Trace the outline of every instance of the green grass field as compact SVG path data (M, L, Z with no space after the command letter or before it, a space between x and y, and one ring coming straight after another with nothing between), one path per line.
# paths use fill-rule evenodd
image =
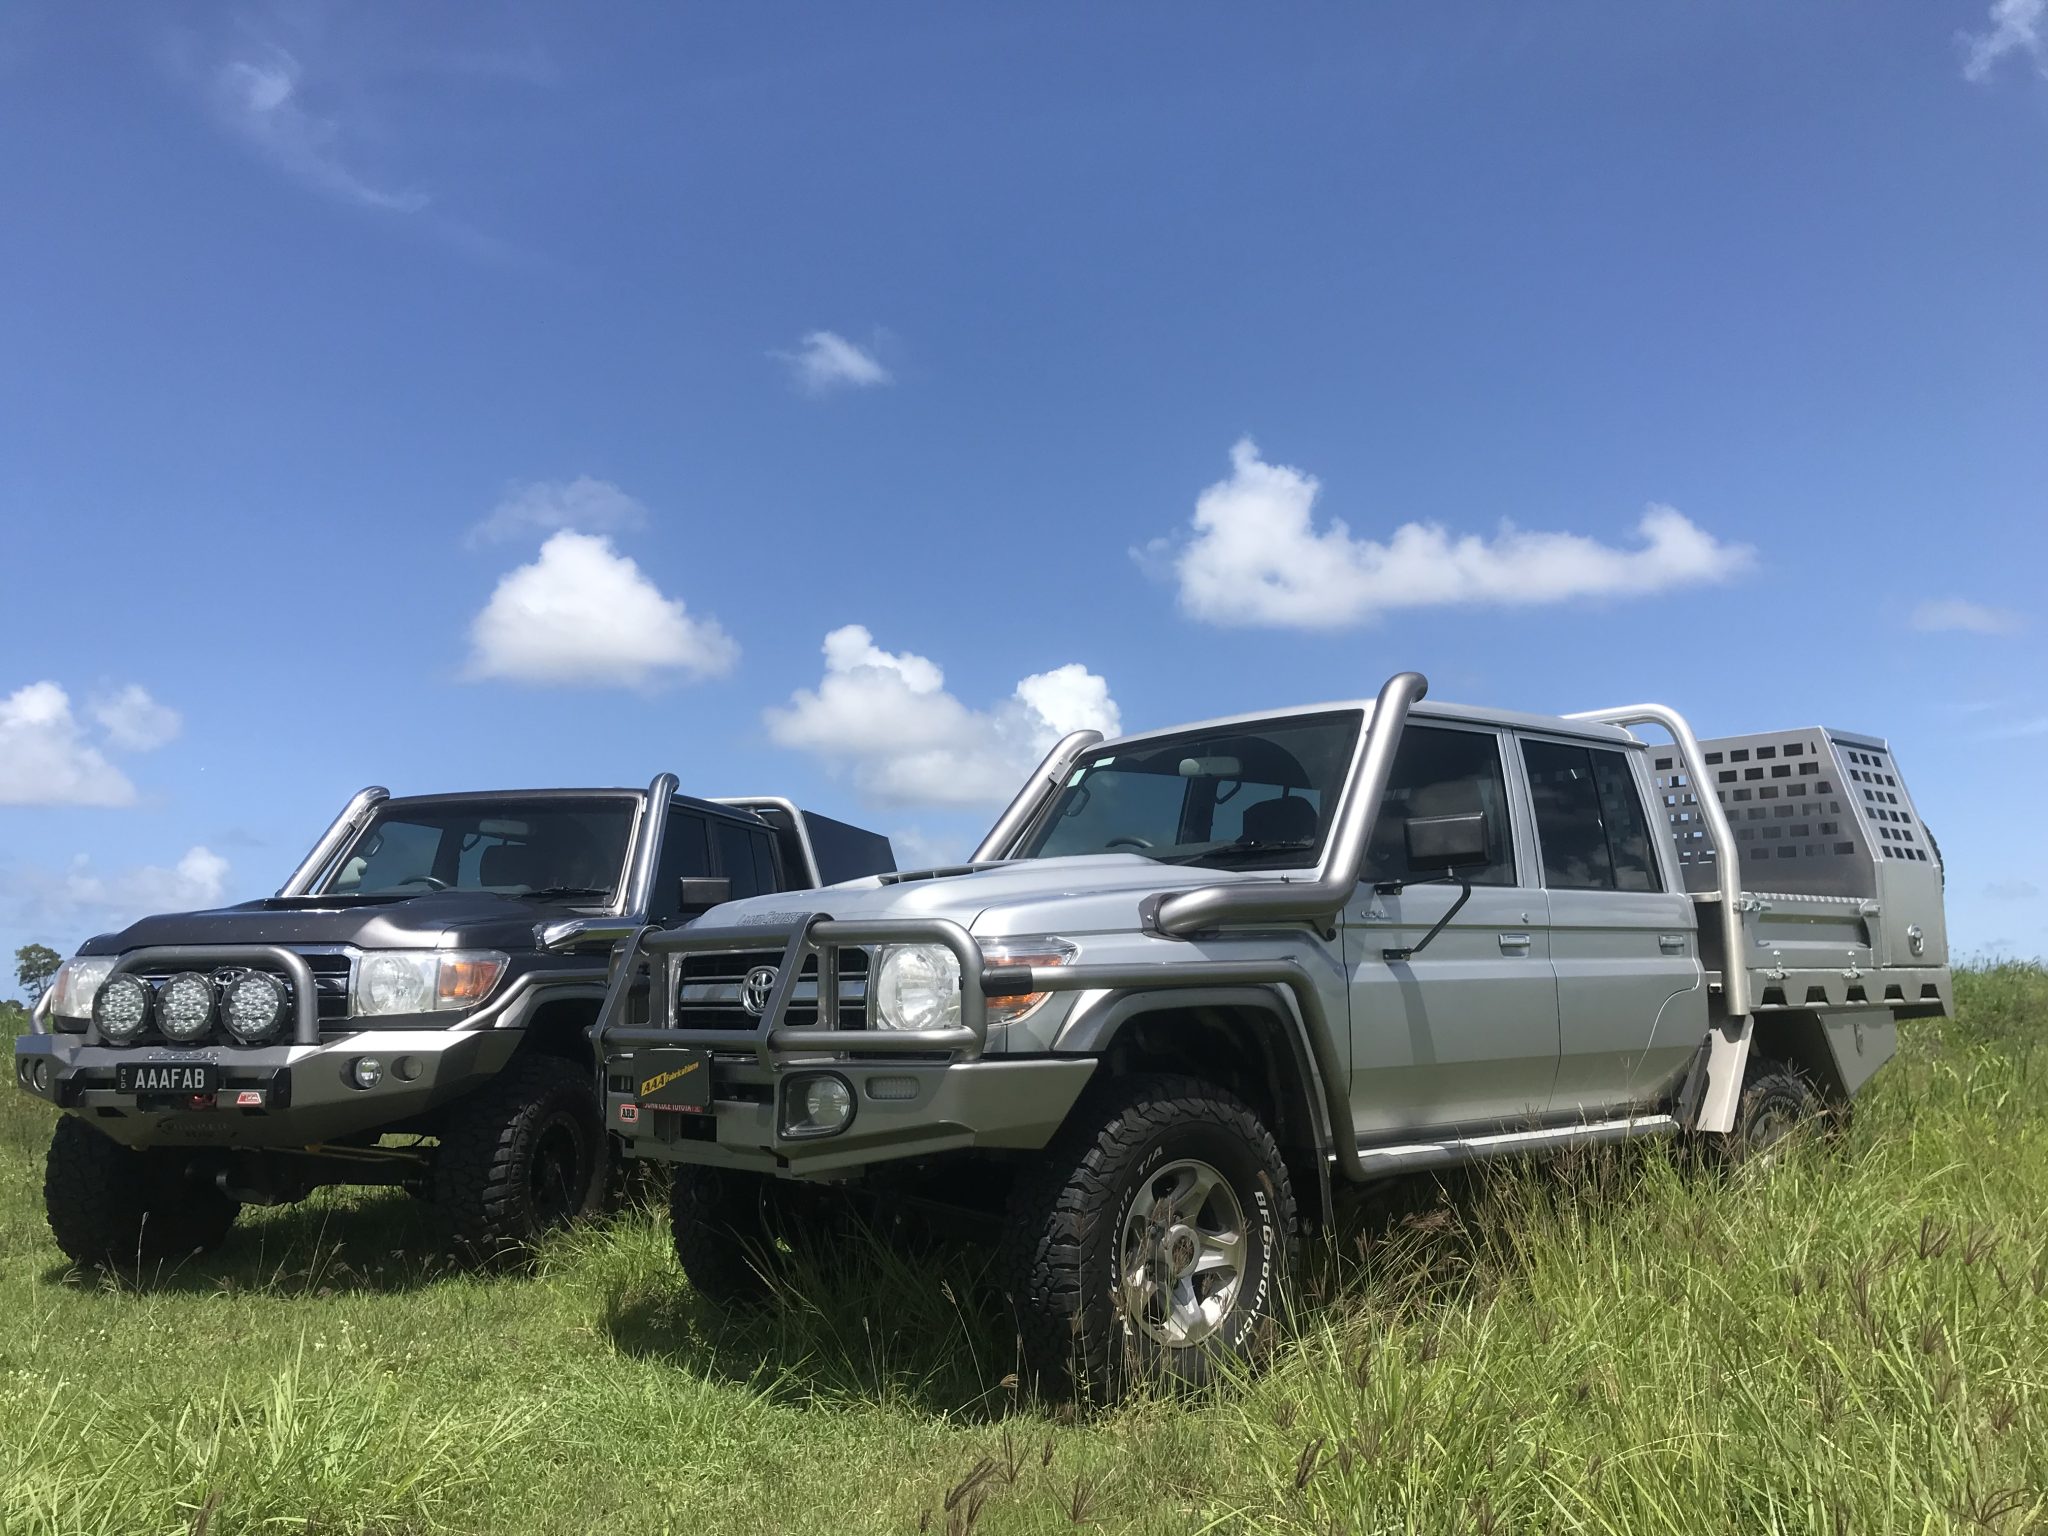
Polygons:
M2013 1532L2048 1529L2048 1065L2034 1043L2048 1022L2048 974L2001 966L1959 977L1959 1018L1918 1024L1840 1139L1806 1138L1778 1165L1728 1178L1657 1149L1495 1170L1455 1188L1420 1182L1360 1210L1318 1259L1315 1300L1274 1369L1237 1392L1195 1404L1151 1400L1093 1416L1016 1401L1011 1334L973 1248L913 1262L870 1248L819 1266L771 1318L729 1323L697 1304L674 1272L657 1218L639 1214L556 1244L532 1277L474 1279L439 1263L421 1210L401 1194L327 1194L292 1210L250 1212L226 1250L136 1286L69 1274L43 1232L39 1181L49 1115L11 1089L0 1112L0 1529L13 1532L584 1532L1215 1530L1481 1532Z

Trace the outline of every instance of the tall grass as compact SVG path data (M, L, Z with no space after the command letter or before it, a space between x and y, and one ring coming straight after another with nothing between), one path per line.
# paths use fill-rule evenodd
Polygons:
M1908 1026L1904 1048L1838 1135L1805 1137L1768 1169L1718 1173L1662 1146L1413 1182L1362 1203L1313 1267L1311 1300L1272 1370L1206 1402L1143 1400L1097 1416L1017 1400L1014 1336L975 1239L927 1256L868 1242L804 1266L779 1309L730 1321L702 1307L677 1277L651 1212L562 1240L530 1278L478 1280L440 1263L418 1208L400 1195L328 1195L291 1210L255 1214L214 1259L116 1284L67 1274L42 1232L38 1188L47 1116L17 1094L0 1111L0 1529L10 1532L892 1531L1705 1532L2010 1532L2048 1529L2048 1082L2034 1041L2048 1020L2048 975L2004 965L1959 977L1959 1017Z

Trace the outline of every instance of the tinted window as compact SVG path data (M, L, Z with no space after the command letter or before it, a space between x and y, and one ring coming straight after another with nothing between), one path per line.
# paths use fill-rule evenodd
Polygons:
M708 830L704 816L691 812L673 812L670 817L660 858L653 898L653 916L657 918L673 917L678 911L677 893L679 880L688 877L707 877L712 874Z
M729 897L735 899L761 894L774 888L772 877L766 884L760 878L755 859L753 830L741 824L721 819L713 824L719 866L717 872L730 882Z
M763 892L780 890L781 884L776 865L773 841L767 832L755 831L750 834L753 847L753 864L758 888Z
M1037 858L1133 852L1164 862L1232 868L1283 868L1313 866L1322 848L1330 803L1344 782L1359 726L1356 712L1219 728L1107 748L1082 756L1043 821L1026 839L1019 856Z
M1370 844L1363 878L1369 881L1424 880L1444 878L1439 869L1410 870L1407 855L1407 819L1480 814L1486 818L1487 863L1455 874L1477 885L1513 885L1516 881L1506 789L1497 738L1490 734L1411 725L1404 731Z
M417 895L435 889L489 890L511 895L546 894L609 901L620 880L634 809L631 800L389 802L345 851L319 890L335 894Z
M1611 889L1647 892L1662 889L1646 822L1626 756L1622 752L1541 741L1523 741L1523 753L1531 787L1546 886L1559 889Z

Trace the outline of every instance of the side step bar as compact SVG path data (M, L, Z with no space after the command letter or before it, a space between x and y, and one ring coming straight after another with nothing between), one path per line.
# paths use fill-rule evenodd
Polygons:
M1380 1177L1462 1164L1491 1157L1606 1144L1644 1136L1673 1134L1679 1129L1678 1122L1667 1113L1552 1127L1537 1130L1476 1135L1400 1145L1359 1146L1358 1157L1369 1177Z

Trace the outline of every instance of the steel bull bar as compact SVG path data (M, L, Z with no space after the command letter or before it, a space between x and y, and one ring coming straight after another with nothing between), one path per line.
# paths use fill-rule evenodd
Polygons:
M247 943L241 944L156 946L122 953L110 969L107 980L122 974L159 969L209 971L224 966L238 965L251 969L276 968L289 980L294 1008L293 1045L318 1047L321 1043L316 987L312 971L302 956L279 945ZM89 1022L84 1044L91 1046L104 1045L95 1019Z
M792 928L758 926L641 928L615 950L611 983L590 1037L600 1063L608 1046L687 1045L718 1051L751 1051L764 1070L780 1070L788 1056L845 1053L868 1055L953 1055L965 1060L979 1057L986 1044L986 978L1000 975L1006 987L1023 968L987 968L979 946L962 925L945 919L837 920L826 914L807 914ZM956 957L962 978L961 1024L936 1030L840 1029L840 953L844 948L913 943L945 946ZM769 949L779 942L782 949L774 983L756 1028L709 1030L622 1023L643 966L649 971L648 1018L671 1019L668 956ZM792 1026L785 1018L802 985L805 963L816 957L817 1023Z

